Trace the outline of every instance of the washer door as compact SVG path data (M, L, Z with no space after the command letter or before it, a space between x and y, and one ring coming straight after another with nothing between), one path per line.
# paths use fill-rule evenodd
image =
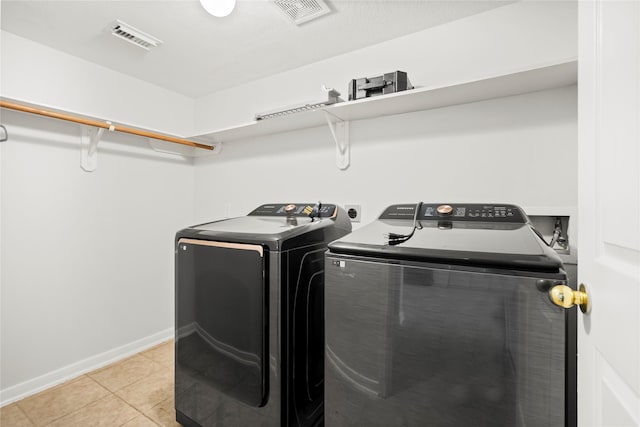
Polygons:
M531 427L576 425L570 401L575 401L575 340L566 311L552 304L538 277L521 276L514 272L485 272L480 269L456 270L448 266L404 265L390 261L358 260L328 255L325 272L326 365L325 372L325 424L333 426L376 426L491 427L498 426Z
M177 246L176 265L176 406L180 407L181 395L191 395L190 389L197 389L200 395L211 389L211 395L221 393L254 407L266 405L268 387L267 350L267 296L265 292L265 256L262 246L190 239L180 239ZM190 414L195 420L207 414Z

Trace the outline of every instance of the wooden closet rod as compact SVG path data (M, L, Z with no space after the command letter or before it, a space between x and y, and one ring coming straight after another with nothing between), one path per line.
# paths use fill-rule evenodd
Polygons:
M84 118L28 106L3 100L0 100L0 107L44 116L73 122L77 123L111 130L165 141L194 147L209 150L214 150L213 146L207 145L184 139L160 134L149 131L111 124L105 121L101 121Z

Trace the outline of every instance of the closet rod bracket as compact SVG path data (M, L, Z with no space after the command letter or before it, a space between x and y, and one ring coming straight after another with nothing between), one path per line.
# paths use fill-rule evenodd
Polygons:
M81 141L81 168L87 172L92 172L96 170L97 166L97 146L106 128L95 128L86 126L82 126ZM109 126L108 130L113 132L114 127L110 122L106 122Z
M8 140L8 132L5 126L4 125L0 125L0 142L4 142Z
M344 170L348 168L350 164L350 144L349 121L345 121L332 114L325 110L323 110L331 133L336 145L336 164L339 169Z

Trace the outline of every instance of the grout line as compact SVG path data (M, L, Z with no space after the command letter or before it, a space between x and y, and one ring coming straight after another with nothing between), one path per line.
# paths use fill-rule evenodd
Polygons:
M162 427L160 423L159 425L155 420L152 419L142 412L138 411L143 417L147 419L154 424Z
M10 387L0 392L0 406L5 406L24 399L76 379L89 372L93 372L131 356L140 353L172 339L174 335L174 327L116 348L60 368L54 371ZM160 337L158 342L157 337Z
M131 408L138 414L144 415L136 408L128 402L122 398L118 396L114 393L112 393L113 396L123 402L127 406ZM133 417L121 424L121 426L129 422L137 417L137 415Z
M147 378L152 375L161 371L166 367L162 364L142 355L141 353L137 353L127 358L102 368L99 370L105 370L110 368L120 363L122 363L139 356L151 363L153 365L157 365L151 370L149 374L136 381L124 385L116 389L112 390L105 386L97 379L90 376L95 373L93 371L86 374L86 375L91 377L95 382L99 383L102 387L115 394L116 392L120 391L129 386L137 383Z
M35 395L33 395L19 401L15 402L16 404L34 426L39 426L39 424L32 420L29 416L26 410L20 407L20 402L29 398L34 397L42 393L45 393L57 387L62 387L78 381L82 379L82 377L86 377L95 383L101 388L105 389L109 394L111 391L107 389L92 378L85 374L80 376L73 379L68 382L63 383L59 385L43 391ZM74 413L108 396L107 394L92 401L70 412L63 414L60 416L51 420L45 424L42 425L42 427L49 425L58 420L66 416Z
M27 419L33 426L37 426L37 425L29 416L26 412L26 411L21 408L18 404L18 402L17 401L15 406L18 408L18 409Z
M173 363L169 361L166 363L159 362L149 357L141 354L151 349L148 349L132 355L126 358L86 373L79 376L57 386L60 387L81 380L84 376L108 393L86 404L47 422L44 426L48 426L65 417L71 415L84 409L88 406L100 401L111 397L115 397L133 409L137 414L141 415L156 425L161 426L159 423L118 395L117 392L122 389L145 380L164 369L173 367ZM158 369L154 370L148 375L133 383L114 391L111 390L90 375L108 368L136 355L138 355L158 365ZM55 386L15 402L17 407L25 416L32 425L37 427L39 426L20 405L20 402L51 390L55 388ZM172 340L168 340L151 348L152 349L166 344ZM153 407L160 405L165 401L161 401ZM135 416L125 422L123 425L135 418Z
M52 424L56 421L61 419L69 415L76 413L90 405L109 397L109 395L113 395L113 393L101 384L96 381L92 378L85 374L80 377L85 376L95 383L100 387L106 390L109 393L105 395L76 409L76 410L72 411L52 420L43 426L44 427ZM38 425L34 423L36 426Z

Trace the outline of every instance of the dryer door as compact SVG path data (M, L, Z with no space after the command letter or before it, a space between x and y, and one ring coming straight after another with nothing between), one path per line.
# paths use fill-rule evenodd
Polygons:
M267 351L267 296L265 290L265 255L262 246L190 239L183 238L176 244L176 407L181 408L181 396L191 396L196 394L205 399L208 393L215 401L220 394L234 398L250 406L259 407L266 403L268 386ZM208 414L194 414L188 411L193 419L201 419ZM194 405L186 397L184 405ZM200 405L200 409L190 408L199 411L208 405Z

